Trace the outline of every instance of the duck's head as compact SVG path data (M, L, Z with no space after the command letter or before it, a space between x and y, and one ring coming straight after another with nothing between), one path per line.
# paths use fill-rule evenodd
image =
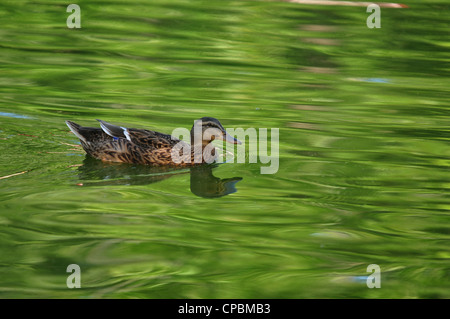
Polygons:
M196 120L193 125L191 131L191 145L198 141L202 141L202 145L206 145L212 141L216 139L222 140L234 144L242 144L239 140L228 134L221 124L217 119L210 117L203 117L203 118ZM200 135L202 136L196 136L197 134Z

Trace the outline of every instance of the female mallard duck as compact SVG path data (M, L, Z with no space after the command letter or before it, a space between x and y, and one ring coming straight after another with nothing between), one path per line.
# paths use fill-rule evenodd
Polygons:
M99 120L101 128L83 127L71 121L65 121L71 131L80 139L83 149L93 157L105 161L144 164L156 166L191 166L206 163L210 163L216 159L215 148L209 143L215 139L219 139L235 144L241 144L241 142L227 133L221 124L216 118L204 117L195 121L190 132L191 141L190 145L172 136L154 131L121 127Z

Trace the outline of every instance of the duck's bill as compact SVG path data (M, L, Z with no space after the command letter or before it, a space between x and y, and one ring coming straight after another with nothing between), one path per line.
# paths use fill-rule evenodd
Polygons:
M241 141L240 141L234 137L227 133L225 134L225 138L224 140L229 143L233 144L237 144L241 145L242 144Z

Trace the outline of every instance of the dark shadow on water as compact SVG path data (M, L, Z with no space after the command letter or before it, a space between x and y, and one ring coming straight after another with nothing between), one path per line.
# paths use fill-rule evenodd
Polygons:
M145 185L161 181L176 175L186 174L190 174L190 188L192 193L197 196L208 198L221 197L236 192L235 184L241 180L241 177L237 177L222 179L214 176L212 171L220 164L206 165L190 168L156 167L118 163L106 163L87 156L86 156L82 165L78 169L78 176L84 186L103 185Z

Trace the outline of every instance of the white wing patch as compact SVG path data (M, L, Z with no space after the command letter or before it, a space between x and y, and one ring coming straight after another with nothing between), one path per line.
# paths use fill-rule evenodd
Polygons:
M125 135L127 140L131 142L131 138L130 136L127 128L121 127L123 129L124 135Z

